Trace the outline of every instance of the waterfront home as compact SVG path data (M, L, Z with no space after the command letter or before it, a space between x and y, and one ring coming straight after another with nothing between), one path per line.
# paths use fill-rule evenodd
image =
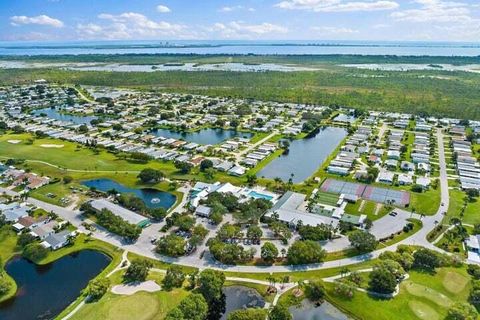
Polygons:
M45 248L53 250L57 250L65 246L69 243L70 239L70 238L76 233L68 230L64 230L57 233L49 234L51 235L47 236L41 244Z
M344 175L342 176L348 175L350 170L349 168L336 166L329 165L327 168L327 172L333 174Z

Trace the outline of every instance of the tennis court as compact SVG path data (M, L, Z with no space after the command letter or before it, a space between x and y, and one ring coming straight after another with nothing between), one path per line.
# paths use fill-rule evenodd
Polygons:
M394 190L390 189L365 185L366 184L348 182L332 179L327 179L320 188L322 191L339 194L345 194L354 195L369 200L380 203L391 203L395 205L404 206L408 205L410 201L410 194L405 191Z

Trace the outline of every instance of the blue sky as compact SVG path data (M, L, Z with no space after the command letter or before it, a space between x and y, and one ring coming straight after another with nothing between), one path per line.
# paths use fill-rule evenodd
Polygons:
M476 0L270 0L219 1L215 0L167 0L163 1L143 0L0 0L0 40L14 41L29 40L41 41L64 40L171 40L175 39L198 40L226 39L239 40L331 40L462 41L480 41L480 1Z

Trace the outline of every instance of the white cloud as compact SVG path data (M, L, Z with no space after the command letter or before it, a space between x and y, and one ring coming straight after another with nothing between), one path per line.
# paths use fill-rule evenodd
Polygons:
M158 5L156 8L158 12L163 13L167 13L171 12L171 9L168 7L164 5Z
M459 23L472 20L470 13L470 10L467 5L463 3L437 0L417 0L413 2L420 5L420 8L411 9L394 12L390 16L399 21L418 22L461 22Z
M225 6L219 9L220 12L230 12L240 10L246 10L250 12L254 12L255 10L254 8L250 7L245 7L241 5L238 5L234 6Z
M359 33L359 31L354 29L343 27L339 27L324 26L320 27L312 27L311 29L318 34L325 36L340 35L346 35Z
M457 41L477 41L480 37L480 18L474 15L475 6L460 2L437 0L414 0L413 4L417 6L411 9L402 10L391 13L390 15L398 24L401 23L415 30L404 36L411 39L415 39ZM421 33L418 32L418 24L422 24Z
M60 28L64 26L64 23L60 20L53 18L50 17L46 15L41 15L37 16L30 17L26 16L14 16L10 17L11 25L16 26L32 24L39 25L49 26L57 28Z
M216 23L210 28L206 30L214 34L214 36L220 35L221 38L235 39L237 38L246 39L255 38L259 36L266 35L284 34L288 32L287 28L282 26L265 22L260 24L249 24L239 21L233 21L225 24L223 23Z
M346 2L343 0L285 0L275 4L275 6L282 9L295 10L303 10L317 12L343 12L366 11L394 10L400 6L397 2L388 0L366 1L354 1Z
M141 14L132 12L127 12L117 15L105 13L98 15L99 19L103 20L103 23L98 23L78 24L76 29L79 36L83 39L149 39L162 37L173 38L186 38L193 37L194 33L189 33L187 26L163 21L154 21Z

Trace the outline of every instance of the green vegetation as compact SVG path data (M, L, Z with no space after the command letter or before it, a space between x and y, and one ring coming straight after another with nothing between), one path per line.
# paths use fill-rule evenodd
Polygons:
M412 57L380 57L326 56L232 57L222 56L204 57L198 56L184 57L175 55L171 56L127 56L84 57L77 59L108 61L122 60L126 63L144 63L148 61L182 60L213 61L274 61L278 63L293 63L305 66L322 66L321 70L296 72L264 72L260 73L246 72L188 72L180 71L144 73L138 72L105 72L44 69L12 69L0 71L0 82L5 84L29 81L33 76L55 82L77 84L152 88L156 87L166 91L184 92L222 96L226 96L318 104L336 104L371 109L449 116L457 116L457 106L462 105L462 116L477 120L480 116L477 106L479 76L472 73L460 72L448 72L440 70L426 71L395 72L353 69L340 67L334 64L349 63L362 63L376 59L375 63L386 61L423 61L428 58ZM74 57L43 57L42 59L56 60L63 59L70 60ZM453 58L446 63L470 61L473 57L469 59ZM427 57L433 61L445 59Z
M309 240L302 241L295 241L289 248L287 254L287 258L288 264L295 265L304 264L317 263L322 262L326 255L325 251L317 242Z
M181 300L185 298L188 294L185 290L180 289L176 289L168 292L162 291L154 293L141 292L128 296L122 296L108 293L101 299L97 302L86 304L70 319L76 320L85 319L125 320L135 319L146 320L160 320L165 318L168 312L179 304Z
M116 215L107 209L103 209L99 212L92 208L89 202L84 202L81 207L81 211L86 215L95 217L97 223L101 226L112 232L129 240L135 240L139 237L141 232L141 228L133 224L128 223L127 221Z
M0 294L0 302L7 300L16 294L17 287L15 282L4 270L4 264L11 258L16 254L19 253L19 249L17 246L17 241L16 236L9 226L4 226L0 228L0 276L3 289L4 288ZM8 291L4 289L8 287Z
M452 268L450 267L437 269L436 273L427 273L419 271L409 271L410 278L402 282L400 286L400 292L395 298L387 300L383 299L379 299L358 291L350 298L340 296L334 292L335 285L330 283L326 284L328 299L342 310L362 319L368 319L371 315L371 310L375 310L376 319L396 319L401 315L402 319L413 320L423 319L426 320L435 319L439 320L445 318L447 314L447 310L451 307L453 301L466 301L468 296L470 286L467 273L464 268ZM461 282L453 288L449 279L453 274L456 279L461 279Z

